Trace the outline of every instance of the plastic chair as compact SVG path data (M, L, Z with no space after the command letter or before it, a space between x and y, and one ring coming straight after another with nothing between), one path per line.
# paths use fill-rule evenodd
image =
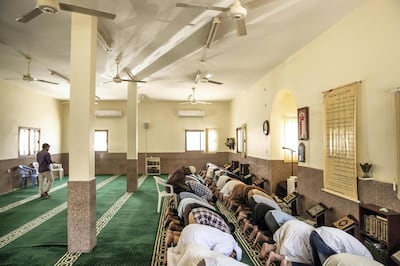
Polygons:
M158 176L153 176L153 177L155 181L158 193L158 198L157 213L161 212L160 211L162 199L164 197L171 198L174 200L174 204L176 208L177 200L177 196L175 192L174 194L173 186L169 184L166 183L166 181ZM169 188L169 191L166 190L166 188Z
M27 178L31 178L32 184L32 186L37 185L38 181L37 183L38 174L35 168L30 167L26 165L18 165L19 172L22 179L21 186L26 188Z
M53 178L54 180L55 176L54 173L57 172L55 173L59 172L58 173L59 178L61 181L64 175L64 169L62 168L62 164L53 163L51 164L50 165L50 171Z

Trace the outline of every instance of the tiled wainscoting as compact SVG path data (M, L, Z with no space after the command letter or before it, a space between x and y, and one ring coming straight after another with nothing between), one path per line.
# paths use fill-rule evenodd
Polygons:
M145 160L146 156L160 157L161 161L161 173L167 174L172 173L179 167L187 165L193 165L199 170L204 169L207 162L211 162L218 165L222 165L234 161L238 161L242 164L249 164L249 171L258 177L268 180L270 191L275 193L278 182L286 180L291 174L292 167L290 162L284 162L281 160L268 160L256 158L249 156L243 158L237 153L226 152L207 154L199 152L181 153L140 153L137 160L127 160L126 153L116 153L96 152L95 159L95 174L126 174L128 169L130 172L145 173ZM301 166L299 168L295 163L294 168L294 173L298 178L298 191L301 196L298 201L298 212L307 217L306 210L315 204L321 202L329 208L326 214L326 221L328 224L345 215L351 214L358 218L358 203L338 197L322 191L323 185L323 171L319 169L315 169ZM400 200L398 200L391 184L383 183L370 180L368 181L358 181L359 199L362 203L370 203L400 212ZM16 169L17 165L22 164L29 164L35 161L35 157L26 157L16 159L0 160L0 194L5 193L21 186L21 180ZM52 159L57 162L63 164L64 174L68 176L69 168L68 154L52 154ZM137 165L129 165L127 164L137 163ZM8 169L12 170L8 174Z
M329 224L341 217L345 215L351 214L358 219L359 205L357 202L351 201L331 194L326 192L322 191L323 185L323 171L321 170L304 167L298 167L298 191L301 196L299 200L299 209L300 213L306 216L306 210L320 202L330 209L326 213L326 223ZM366 181L362 180L358 180L359 201L362 203L368 203L373 204L391 209L395 211L400 211L400 200L396 198L396 193L393 189L391 184L384 183L371 180Z
M8 192L16 188L21 188L21 179L18 170L18 165L29 165L37 160L35 156L28 156L26 157L16 158L14 159L0 160L0 194ZM52 154L51 156L53 161L63 164L64 172L65 175L68 175L68 154ZM31 180L27 178L27 186L31 186Z

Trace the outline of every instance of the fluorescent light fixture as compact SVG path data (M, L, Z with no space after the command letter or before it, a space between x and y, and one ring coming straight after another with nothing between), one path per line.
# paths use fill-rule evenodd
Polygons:
M63 75L56 71L49 69L47 70L49 70L51 75L53 75L58 76L58 77L63 79L67 81L68 83L70 82L69 78L64 75Z
M211 45L215 38L218 27L220 23L220 19L218 17L214 17L207 39L205 44L206 48L210 48Z
M97 39L101 47L107 52L111 52L112 50L112 42L109 37L105 34L103 30L100 29L100 27L98 27L97 35Z

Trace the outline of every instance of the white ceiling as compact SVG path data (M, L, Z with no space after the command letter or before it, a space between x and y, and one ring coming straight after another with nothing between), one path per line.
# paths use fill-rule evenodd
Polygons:
M192 92L196 70L202 69L213 76L209 79L223 82L223 85L199 82L196 86L196 99L204 101L219 101L230 100L242 90L251 85L268 72L363 2L364 0L257 0L259 7L247 9L247 36L237 36L234 23L224 12L176 7L176 2L193 3L229 7L235 0L182 0L178 1L160 0L101 0L93 1L66 0L61 2L116 14L116 18L112 20L99 18L99 26L112 41L112 52L106 52L99 44L97 50L97 77L96 95L103 100L117 100L126 99L127 83L104 83L116 74L115 57L121 57L120 69L127 67L140 79L148 81L144 84L138 83L139 93L147 99L158 100L185 101ZM42 14L25 24L15 20L32 10L36 4L36 0L0 0L0 79L19 78L19 80L7 80L65 101L69 98L69 85L65 80L50 74L49 68L68 77L70 72L70 12L62 11L55 14ZM216 39L208 50L204 46L214 17L219 15L221 20ZM27 71L25 55L32 58L31 73L34 78L58 82L59 86L40 82L25 82L21 78ZM241 0L243 6L255 0ZM204 65L199 61L205 58ZM127 78L122 71L121 77Z

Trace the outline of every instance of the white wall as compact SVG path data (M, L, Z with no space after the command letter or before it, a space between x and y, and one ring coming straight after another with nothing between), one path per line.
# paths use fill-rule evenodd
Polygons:
M216 128L219 136L218 149L219 152L229 150L224 144L227 137L234 137L229 134L230 122L230 104L227 102L219 102L208 105L183 105L173 102L165 102L161 103L143 103L139 104L139 119L138 123L139 131L139 152L185 152L185 130L188 129L194 130L198 129L203 130L206 128ZM205 110L205 118L191 117L178 117L177 112L181 109L201 109ZM144 126L145 121L149 123L149 128L145 131Z
M60 126L61 112L60 103L53 99L30 90L16 85L9 82L0 80L1 95L0 100L0 138L1 142L0 149L0 159L18 158L18 127L25 127L39 128L41 133L41 144L45 142L49 143L51 147L50 153L61 153L61 124Z
M378 181L391 182L395 179L393 112L390 90L400 86L400 37L399 33L400 17L400 0L370 0L324 33L272 71L264 76L258 83L248 89L235 99L232 105L232 120L234 124L247 120L249 132L261 131L261 122L266 118L271 119L271 109L275 96L282 90L288 89L294 94L297 108L308 106L310 114L310 140L305 142L309 156L303 165L323 170L323 91L357 81L362 81L362 87L359 93L358 104L357 125L358 135L357 154L358 162L370 162L374 164L373 171L374 176ZM249 144L248 154L270 159L277 157L274 150L261 151ZM254 139L263 147L268 147L268 138L263 139L257 134L249 134L248 139L249 143ZM252 115L241 110L248 110L250 103L256 108Z
M232 137L229 135L230 121L230 104L227 102L217 102L210 105L183 105L173 102L149 102L149 103L139 103L138 132L138 141L139 143L138 152L142 153L147 152L185 152L185 141L184 134L186 129L194 129L216 128L219 136L218 152L229 150L224 144L227 137ZM104 118L96 117L95 122L95 129L106 129L109 133L109 152L116 153L127 153L127 132L126 101L100 101L95 108L98 109L121 109L123 115L119 117ZM179 109L201 109L205 110L205 117L201 118L179 118L177 114ZM63 140L63 146L68 152L68 104L65 104L64 109L63 125L66 128ZM145 122L149 123L149 128L145 131L144 124Z

